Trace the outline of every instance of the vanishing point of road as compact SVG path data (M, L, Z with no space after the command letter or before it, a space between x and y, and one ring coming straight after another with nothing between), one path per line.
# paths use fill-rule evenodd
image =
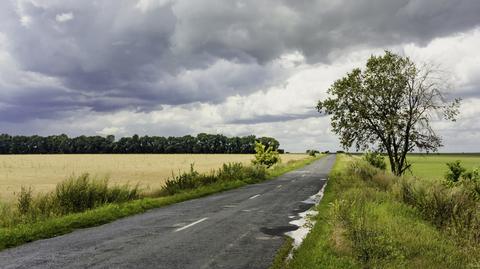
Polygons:
M287 173L273 180L228 191L151 210L145 213L124 218L101 226L78 230L66 235L44 240L40 240L0 252L0 268L166 268L171 269L182 268L269 268L277 251L284 241L284 233L298 228L288 223L298 217L298 213L306 210L313 205L301 202L318 192L323 187L327 175L335 160L335 155L329 155L313 163L298 170Z

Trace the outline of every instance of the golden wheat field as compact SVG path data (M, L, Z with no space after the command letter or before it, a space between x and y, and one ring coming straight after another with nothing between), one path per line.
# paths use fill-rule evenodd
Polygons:
M88 173L97 178L104 178L108 176L110 184L139 184L144 189L153 189L161 187L164 181L173 175L172 173L178 174L179 172L189 170L192 163L197 171L204 172L219 168L223 163L234 162L250 163L254 155L244 154L152 154L112 155L108 154L102 155L88 155L0 155L0 200L8 201L15 197L14 193L18 192L22 186L31 186L35 192L44 192L54 189L57 183L73 175L79 175L83 173ZM283 154L281 157L283 162L305 158L306 154Z

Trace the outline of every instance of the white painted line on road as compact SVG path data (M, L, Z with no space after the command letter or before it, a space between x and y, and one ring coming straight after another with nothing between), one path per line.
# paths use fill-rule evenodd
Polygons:
M280 188L284 185L279 185L275 188Z
M204 221L208 219L209 218L203 218L201 219L196 221L183 227L176 229L175 232L178 232L193 226Z
M260 197L260 194L256 194L258 195L255 195L249 198L249 199L253 199L258 197L259 195Z

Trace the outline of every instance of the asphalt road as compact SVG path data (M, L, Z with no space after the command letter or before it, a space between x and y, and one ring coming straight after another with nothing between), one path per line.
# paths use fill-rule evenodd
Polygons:
M272 262L277 250L283 244L285 232L296 229L289 222L311 206L302 202L319 191L325 183L325 179L335 160L335 155L329 155L304 168L285 174L277 179L232 190L152 210L142 214L129 217L98 227L79 230L69 234L50 239L42 240L0 252L0 268L196 268L268 268Z

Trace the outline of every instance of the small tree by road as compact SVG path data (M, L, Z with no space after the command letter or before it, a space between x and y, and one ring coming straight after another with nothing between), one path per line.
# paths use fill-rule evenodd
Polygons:
M419 66L408 58L386 51L383 56L373 56L368 60L364 71L358 68L354 69L344 77L336 81L328 90L329 97L318 102L317 111L330 115L333 132L340 136L340 142L344 148L354 147L358 150L374 149L387 154L392 172L397 175L401 175L412 166L406 161L406 154L417 149L423 151L436 151L442 146L440 137L436 134L431 125L431 120L439 118L455 121L458 111L460 100L447 101L444 96L445 83L441 73L428 66Z
M271 145L267 147L263 144L259 142L255 142L255 150L256 152L254 157L256 158L251 161L255 165L263 165L267 167L268 168L281 161L279 154L276 150L275 151Z

